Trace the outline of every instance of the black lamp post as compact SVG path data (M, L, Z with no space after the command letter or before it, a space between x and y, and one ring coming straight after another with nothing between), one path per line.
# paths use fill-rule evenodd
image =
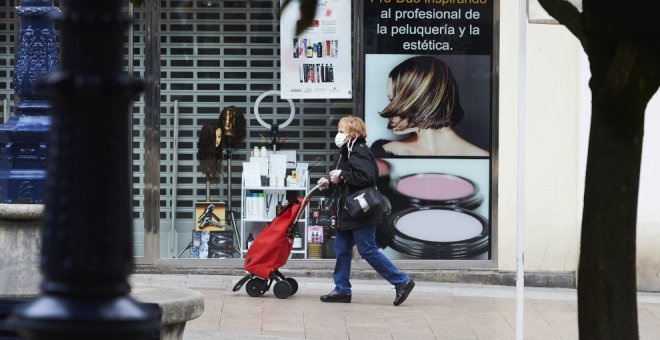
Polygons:
M131 99L144 85L122 72L122 61L124 32L130 21L121 11L122 0L63 0L63 12L57 19L60 23L62 67L60 71L48 77L47 88L53 107L45 192L45 206L42 245L41 268L44 278L41 284L41 295L14 311L8 323L25 339L149 339L159 327L159 320L150 308L133 300L129 295L130 286L127 280L133 266L129 166L129 121L127 117Z

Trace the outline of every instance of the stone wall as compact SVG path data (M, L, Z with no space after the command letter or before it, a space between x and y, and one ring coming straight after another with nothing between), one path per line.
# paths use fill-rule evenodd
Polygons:
M38 293L38 287L41 277L38 267L41 243L41 237L40 230L43 205L15 204L0 204L0 295L11 296L33 295Z

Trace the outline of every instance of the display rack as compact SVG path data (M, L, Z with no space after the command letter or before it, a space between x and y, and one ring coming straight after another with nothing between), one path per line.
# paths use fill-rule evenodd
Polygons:
M248 194L259 193L281 195L287 196L287 192L293 191L298 192L297 196L302 198L308 194L309 186L309 177L304 180L304 186L245 186L245 179L242 177L241 190L241 218L240 249L241 257L243 257L247 251L246 245L249 234L256 238L258 234L274 217L270 218L266 217L254 217L248 216L246 212L247 204L246 199ZM302 249L292 249L291 254L302 254L302 258L307 258L307 233L309 217L309 204L305 209L302 216L298 221L298 230L302 239ZM275 210L276 202L272 202L270 209Z

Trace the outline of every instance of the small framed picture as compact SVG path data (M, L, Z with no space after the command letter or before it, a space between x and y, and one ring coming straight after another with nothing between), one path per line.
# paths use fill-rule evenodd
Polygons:
M226 226L226 221L225 217L226 207L224 202L195 202L195 231L224 231Z

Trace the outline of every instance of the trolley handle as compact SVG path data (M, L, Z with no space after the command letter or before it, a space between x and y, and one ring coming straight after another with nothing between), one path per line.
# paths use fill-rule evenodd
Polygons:
M296 215L292 223L291 228L298 222L304 212L307 205L309 204L312 194L314 194L317 190L320 191L327 189L327 186L323 186L319 184L318 184L311 189L309 191L303 199L302 202L301 206Z

